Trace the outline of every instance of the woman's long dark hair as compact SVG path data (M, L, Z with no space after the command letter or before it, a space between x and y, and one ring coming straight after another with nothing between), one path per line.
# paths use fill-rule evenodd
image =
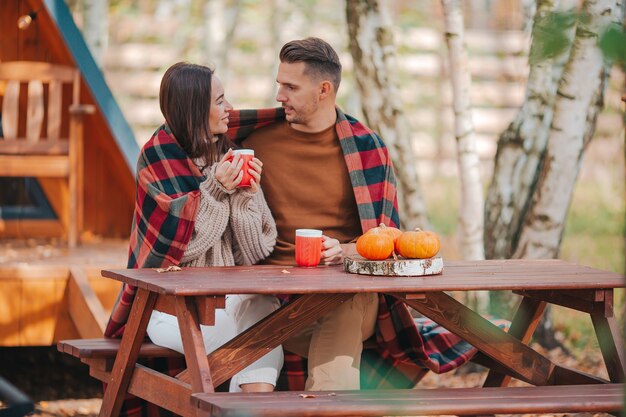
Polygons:
M159 97L161 111L169 128L180 145L191 159L203 158L206 164L211 165L234 144L224 135L215 135L218 139L215 143L212 139L214 135L210 132L209 117L211 102L211 83L214 71L205 66L180 62L171 66L165 73L161 82Z

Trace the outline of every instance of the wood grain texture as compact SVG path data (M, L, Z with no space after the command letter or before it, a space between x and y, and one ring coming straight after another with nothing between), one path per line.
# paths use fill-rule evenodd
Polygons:
M12 141L16 139L18 134L19 110L19 103L20 85L18 81L12 80L14 81L7 81L5 85L5 90L3 99L2 114L2 125L4 137L7 140Z
M193 407L190 402L191 390L190 386L175 379L146 367L138 364L136 366L128 387L128 392L158 406L169 410L178 415L186 417L195 417L197 408ZM109 382L111 373L101 369L96 366L90 366L90 374L91 376L104 382Z
M504 332L498 327L463 305L445 293L433 293L427 294L425 299L409 300L402 300L408 305L457 335L506 368L512 376L534 385L549 385L555 365L550 361L511 335Z
M218 386L237 373L301 330L306 326L315 321L348 299L352 298L355 294L344 294L324 295L312 294L301 296L282 307L222 346L219 350L211 353L208 357L214 386ZM188 382L190 378L186 370L178 376L183 381Z
M353 256L348 256L344 258L344 267L345 271L353 274L386 276L418 276L437 275L442 273L443 269L443 260L439 257L427 259L400 259L396 260L390 259L378 261L367 260L357 255Z
M51 279L44 280L22 280L21 291L11 296L21 299L19 314L19 329L20 345L49 345L52 341L56 318L56 311L62 295L57 292L57 280ZM58 284L63 285L65 280L61 280Z
M206 350L200 326L195 300L189 297L175 297L176 314L181 334L186 363L188 367L191 380L192 392L214 392L214 386L208 360L207 361Z
M51 220L35 219L31 220L21 219L15 220L0 220L0 235L4 238L17 238L21 239L35 237L45 238L58 237L62 236L64 232L64 228L62 223L56 220Z
M573 290L565 292L553 291L516 291L516 293L525 297L546 301L558 305L579 311L590 313L597 312L602 313L604 310L604 290Z
M552 413L593 412L615 412L622 409L624 384L612 384L608 386L594 385L532 387L480 388L449 388L402 390L353 391L335 392L282 392L249 394L233 393L193 394L192 403L202 410L207 411L214 417L253 415L257 417L310 417L359 415L364 416L453 415ZM314 395L314 398L302 398L301 394Z
M25 139L29 142L35 142L40 140L44 117L44 107L43 84L40 80L30 79L28 82L28 99L26 119L26 134Z
M70 275L68 281L68 309L71 317L81 337L88 338L101 337L108 321L108 316L98 298L90 285L87 275L83 269L78 267L74 267L70 269Z
M497 290L557 290L574 289L623 288L626 282L622 275L556 260L488 260L448 262L442 274L435 277L393 277L363 276L345 273L341 266L308 268L273 266L193 268L183 268L175 280L158 273L152 269L110 270L103 271L103 276L162 293L182 295L223 295L235 293L284 294L379 292L406 292Z
M546 304L545 302L527 298L523 298L518 307L514 316L508 333L519 340L524 344L528 344L545 310ZM484 387L507 386L511 376L491 370L488 374L483 384Z
M120 343L120 339L98 338L84 339L64 340L57 343L57 349L61 352L80 358L92 359L115 358L119 350ZM182 354L164 347L158 346L146 341L141 344L138 357L143 358L170 357L181 357Z
M624 352L624 344L619 327L616 322L615 318L611 316L607 317L603 314L592 314L591 318L605 363L610 378L612 382L624 382L626 371L626 362Z
M97 113L85 117L85 136L87 143L85 150L85 178L89 179L90 188L85 195L85 220L83 230L100 236L126 238L131 226L135 192L134 169L138 148L133 139L132 133L106 85L100 71L85 71L85 59L75 59L88 51L84 45L77 47L75 40L81 35L78 30L72 33L70 25L59 26L56 19L63 19L63 13L68 13L64 4L39 0L3 0L0 16L2 30L2 47L0 51L0 62L19 61L38 61L68 66L73 70L80 66L85 78L80 80L80 104L98 104ZM68 137L67 107L72 103L63 93L62 107L63 115L59 134L55 134L54 111L55 106L51 104L44 126L49 138ZM62 140L60 149L53 145L41 148L18 145L19 150L11 148L5 152L10 154L67 154L67 140ZM28 30L18 30L16 23L18 17L34 10L38 11L37 19ZM10 226L11 236L28 237L42 237L36 228L20 229ZM21 127L20 136L24 136L26 120L21 118L13 123L15 127L14 137L18 137L17 126ZM67 229L57 227L55 233L49 233L47 237L62 237ZM4 121L10 119L9 112L2 111ZM20 105L25 109L27 100L25 94ZM25 142L20 140L6 140L1 142ZM93 90L94 80L99 90ZM54 195L46 191L48 199ZM0 236L7 236L2 231L0 226ZM24 72L21 76L28 76L29 72ZM49 104L54 95L50 93ZM70 73L69 82L74 81ZM5 128L4 134L11 131ZM68 85L62 91L66 92ZM1 154L6 150L0 149Z
M111 375L107 389L104 395L102 406L100 410L99 417L116 417L118 416L134 370L140 348L146 333L146 327L156 300L156 294L142 289L138 289L134 300L130 314L115 362Z
M69 162L66 157L55 155L48 157L39 155L19 156L0 155L0 176L19 177L29 176L42 177L68 177L70 171L69 166Z

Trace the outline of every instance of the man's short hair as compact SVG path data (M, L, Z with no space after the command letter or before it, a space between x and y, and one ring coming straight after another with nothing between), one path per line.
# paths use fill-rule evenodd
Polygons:
M333 84L336 92L340 84L342 67L338 55L331 45L319 38L314 37L310 37L305 39L290 41L283 46L280 52L279 57L281 62L292 63L305 62L305 73L319 78L328 77Z

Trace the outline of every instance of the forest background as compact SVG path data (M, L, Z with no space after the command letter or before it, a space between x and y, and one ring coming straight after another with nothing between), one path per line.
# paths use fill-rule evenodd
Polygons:
M134 132L138 144L142 145L162 121L157 99L161 75L172 63L183 60L213 66L223 82L227 96L236 108L275 107L277 55L280 48L286 41L312 36L323 37L339 51L344 68L338 102L345 111L364 120L362 97L357 83L344 2L329 0L211 0L207 1L193 0L70 0L70 7L111 88ZM444 11L440 0L372 2L391 29L391 46L395 55L393 73L389 75L392 88L386 98L394 108L400 108L408 126L407 135L397 139L409 144L411 168L416 171L427 217L423 222L443 237L441 254L445 260L462 259L459 224L461 197L457 142L455 138L453 100ZM514 119L525 99L534 11L542 1L516 0L470 0L461 2L471 84L469 91L475 143L480 169L480 181L486 195L493 176L499 137ZM623 104L619 100L625 84L624 74L618 66L613 65L592 140L586 148L568 211L557 258L616 272L624 272L625 189ZM581 315L579 320L561 320L562 310L555 309L554 328L557 338L573 341L576 347L591 347L595 342L590 321ZM618 318L624 317L624 292L617 292Z

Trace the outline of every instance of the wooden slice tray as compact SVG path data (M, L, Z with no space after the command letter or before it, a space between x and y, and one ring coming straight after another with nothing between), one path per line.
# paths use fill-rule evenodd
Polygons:
M368 260L358 255L348 256L344 258L344 270L350 273L365 275L392 276L424 276L441 274L443 270L443 261L441 257L437 257L426 259L405 259L401 258L397 260L390 259L379 261L374 261Z

